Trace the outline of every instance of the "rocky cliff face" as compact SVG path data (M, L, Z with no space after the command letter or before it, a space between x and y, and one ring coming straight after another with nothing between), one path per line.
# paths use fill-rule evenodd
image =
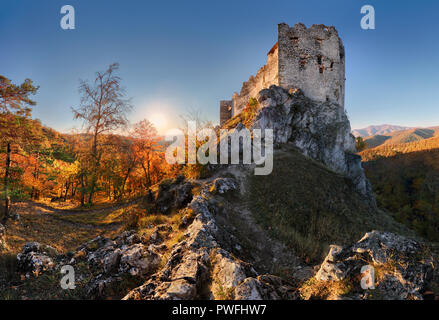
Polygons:
M290 142L297 146L304 155L321 162L331 169L350 178L355 185L357 190L371 205L376 206L372 190L361 166L361 157L356 155L355 139L351 132L350 123L342 107L332 102L317 102L308 98L298 89L293 88L288 91L278 86L272 86L268 89L261 90L258 97L260 108L250 129L273 129L275 147Z

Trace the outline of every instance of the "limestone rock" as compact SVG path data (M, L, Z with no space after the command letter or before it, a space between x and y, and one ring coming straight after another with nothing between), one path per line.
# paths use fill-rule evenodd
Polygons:
M192 199L192 190L193 186L190 182L186 182L186 183L178 187L177 187L176 191L175 206L178 208L182 208L188 204Z
M157 229L151 234L150 238L150 242L154 244L158 244L162 242L163 240L163 239L160 234L158 230Z
M192 191L193 185L189 182L184 183L184 176L179 176L173 181L166 181L160 184L158 189L156 201L156 209L160 212L164 214L168 214L172 208L179 209L184 207L191 201L193 196Z
M352 279L361 279L361 268L367 264L373 267L376 278L375 289L368 292L359 288L361 283L353 282L357 289L347 294L347 298L367 298L369 294L378 294L383 299L422 299L422 291L432 275L434 259L427 252L425 246L416 241L390 233L374 231L368 233L359 241L351 246L345 247L332 246L328 255L316 275L316 280L327 281L352 281Z
M220 249L216 252L212 262L214 264L213 268L212 277L212 294L215 299L222 299L229 298L226 294L232 290L247 277L245 271L244 267L241 261L237 261L232 258L229 253L224 250Z
M237 185L234 179L230 178L218 178L214 180L211 190L220 194L223 194L229 191L232 191L237 189Z
M248 277L240 285L235 288L234 295L235 300L295 300L299 298L298 297L294 286L274 275L263 275L256 278Z
M30 274L39 275L40 273L54 268L55 264L53 260L50 256L57 253L55 249L48 246L41 245L37 242L29 242L23 247L22 252L17 255L18 269L28 275Z
M120 263L119 268L121 272L129 273L132 275L143 275L155 270L160 262L160 256L156 253L148 250L148 248L141 244L134 244L120 252Z
M361 166L361 157L356 155L355 139L351 132L350 123L342 107L336 103L328 101L324 102L314 101L305 96L302 91L297 88L289 91L273 84L271 87L260 91L258 97L260 108L250 129L261 129L263 134L265 129L273 129L274 146L278 147L288 142L292 143L305 155L324 164L331 169L350 178L353 182L357 190L372 206L376 206L371 187Z

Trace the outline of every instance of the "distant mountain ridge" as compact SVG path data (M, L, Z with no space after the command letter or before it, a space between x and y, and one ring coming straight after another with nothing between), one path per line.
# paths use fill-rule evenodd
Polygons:
M363 137L367 149L375 148L386 145L398 145L411 143L433 138L439 137L439 126L434 127L422 128L413 128L406 130L395 131L384 135L379 134L371 136Z
M413 129L411 127L407 127L395 125L384 124L382 125L372 125L365 128L352 130L352 134L356 137L365 137L377 135L385 135L396 131L400 131L409 129Z
M362 151L359 154L362 158L363 161L369 161L374 160L378 158L385 157L393 157L397 155L410 153L424 151L430 151L434 149L439 149L439 136L434 136L431 138L416 140L411 142L396 144L390 143L386 143L373 148L369 148Z

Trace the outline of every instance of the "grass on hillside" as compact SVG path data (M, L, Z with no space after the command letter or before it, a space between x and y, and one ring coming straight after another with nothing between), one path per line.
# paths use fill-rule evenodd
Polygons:
M348 179L331 171L321 164L306 157L293 149L286 152L280 151L275 153L273 173L266 176L257 176L253 175L249 176L248 201L252 212L257 222L270 232L272 236L282 241L295 250L295 252L307 262L320 262L327 253L329 244L345 245L359 240L365 233L374 229L404 233L405 228L398 224L387 214L370 208L355 190L352 182Z
M67 221L74 223L88 224L94 226L102 226L114 224L119 224L124 222L124 218L126 214L127 210L126 208L121 208L113 211L109 211L103 210L88 212L86 211L78 213L70 214L54 214L55 218L60 220Z

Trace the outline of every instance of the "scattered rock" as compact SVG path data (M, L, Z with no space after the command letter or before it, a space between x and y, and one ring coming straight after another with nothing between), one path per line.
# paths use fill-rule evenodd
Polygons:
M165 232L171 232L172 230L172 226L165 224L161 224L156 227L157 232L158 231Z
M186 206L193 198L192 191L193 185L189 182L182 184L184 181L184 176L180 176L173 182L168 180L163 182L159 185L156 202L156 210L164 214L170 213L172 208L180 209Z

